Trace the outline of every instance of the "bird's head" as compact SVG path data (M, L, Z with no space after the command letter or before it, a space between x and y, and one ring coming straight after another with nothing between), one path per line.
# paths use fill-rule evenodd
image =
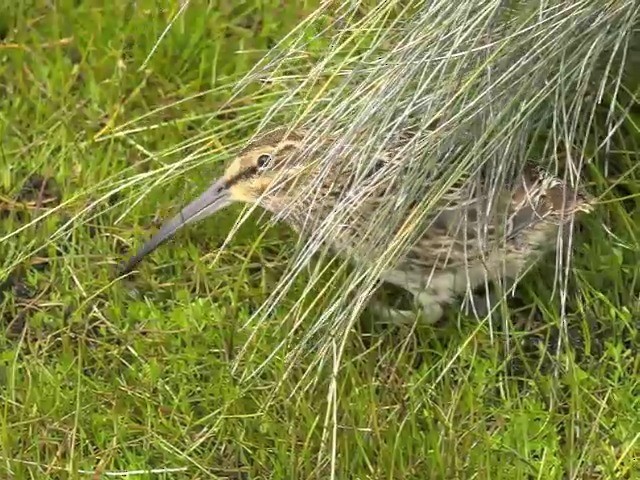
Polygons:
M236 157L230 162L221 178L212 184L203 196L208 197L221 195L223 200L222 206L234 202L254 203L259 202L268 202L270 196L275 194L274 190L275 184L282 185L295 176L302 168L301 156L303 135L289 131L285 128L280 128L267 133L252 142L238 153ZM218 208L206 206L215 212Z
M163 224L158 232L137 251L122 268L121 273L128 273L146 256L171 237L185 225L191 224L210 216L235 202L250 203L259 203L268 208L274 203L275 189L278 185L284 186L303 168L299 160L303 137L300 133L289 132L287 128L279 128L263 135L241 150L229 164L221 177L213 182L201 195L186 206L175 216Z

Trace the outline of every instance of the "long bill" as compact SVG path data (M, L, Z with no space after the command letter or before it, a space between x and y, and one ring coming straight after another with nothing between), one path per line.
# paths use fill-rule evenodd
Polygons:
M122 267L119 273L123 275L131 272L142 259L157 248L163 243L175 235L176 232L186 225L191 224L208 217L227 206L231 203L230 193L227 187L225 178L221 178L212 184L207 190L181 210L178 214L163 224L158 232L137 251Z

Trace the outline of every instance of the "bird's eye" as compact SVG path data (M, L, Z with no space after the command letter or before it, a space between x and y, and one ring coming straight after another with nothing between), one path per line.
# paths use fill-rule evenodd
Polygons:
M258 157L257 162L257 166L259 170L263 170L268 167L268 166L271 161L272 157L270 154L262 154Z

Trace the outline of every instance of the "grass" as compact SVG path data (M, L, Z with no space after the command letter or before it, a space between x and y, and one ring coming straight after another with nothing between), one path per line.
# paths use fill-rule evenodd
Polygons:
M302 382L307 369L306 358L292 364L285 355L303 335L277 320L295 303L295 288L269 322L245 328L249 316L269 294L292 249L293 237L285 227L266 230L254 222L245 223L226 249L219 251L240 210L232 209L185 231L142 264L135 278L113 282L114 265L151 233L158 222L196 194L220 171L220 164L205 158L185 163L193 170L173 177L170 168L187 153L179 148L194 137L222 158L225 146L249 133L259 119L262 90L244 92L226 115L212 114L230 97L232 82L246 72L268 46L288 31L314 4L257 0L250 2L219 2L207 12L204 2L193 2L155 49L156 42L179 7L177 3L159 11L156 2L70 2L16 2L0 7L0 260L2 264L0 360L0 478L95 478L127 472L138 478L328 478L333 471L336 478L640 478L640 397L639 202L640 175L635 170L617 183L631 198L619 200L620 190L603 194L602 203L576 236L574 274L568 296L569 328L559 331L559 300L550 296L553 261L545 262L521 286L515 318L526 318L533 304L538 312L528 326L511 327L507 352L504 334L462 317L441 328L420 325L415 332L373 327L364 320L351 335L337 379L324 370L312 373L316 383ZM612 154L621 172L638 164L638 114L634 115ZM617 174L605 178L596 165L588 171L591 191L605 193ZM231 369L243 345L250 340L251 353ZM258 375L248 382L238 380L270 358ZM567 337L560 352L551 351L558 333ZM271 357L280 341L286 347Z

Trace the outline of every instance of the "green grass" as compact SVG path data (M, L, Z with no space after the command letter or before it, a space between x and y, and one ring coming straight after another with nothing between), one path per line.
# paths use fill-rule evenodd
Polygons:
M574 276L568 293L569 347L551 353L560 300L549 298L554 261L545 262L521 286L521 319L535 306L539 313L530 327L511 327L508 353L503 334L464 317L442 329L422 325L412 332L360 325L350 338L335 385L336 407L331 409L327 394L334 387L328 368L312 371L316 383L302 382L309 359L290 364L286 355L301 338L278 320L296 300L294 289L270 322L243 328L250 315L269 294L293 249L290 231L246 223L213 267L212 262L240 210L232 209L185 231L147 260L134 278L113 282L114 265L221 170L217 162L194 163L191 173L161 181L161 169L186 155L173 148L199 135L216 149L242 137L260 117L258 89L234 101L235 115L212 115L230 94L232 82L249 69L263 50L289 30L314 5L270 0L247 2L220 1L207 12L203 2L193 2L141 68L179 4L159 12L155 2L62 2L5 3L0 10L0 256L3 265L0 349L0 478L90 478L89 472L152 471L136 478L326 478L333 468L337 478L640 478L640 285L639 172L633 172L620 183L633 198L617 202L618 191L604 194L602 203L576 236ZM638 129L630 124L613 155L621 172L638 163ZM250 383L238 381L244 372L254 371L285 338L289 342ZM600 195L611 183L596 166L589 171L592 190ZM233 373L229 367L252 334L251 352ZM137 185L112 195L117 181L149 174ZM136 120L129 135L109 135L127 122ZM158 180L162 184L140 199L140 192ZM71 229L58 229L79 214ZM46 220L28 224L47 211Z

